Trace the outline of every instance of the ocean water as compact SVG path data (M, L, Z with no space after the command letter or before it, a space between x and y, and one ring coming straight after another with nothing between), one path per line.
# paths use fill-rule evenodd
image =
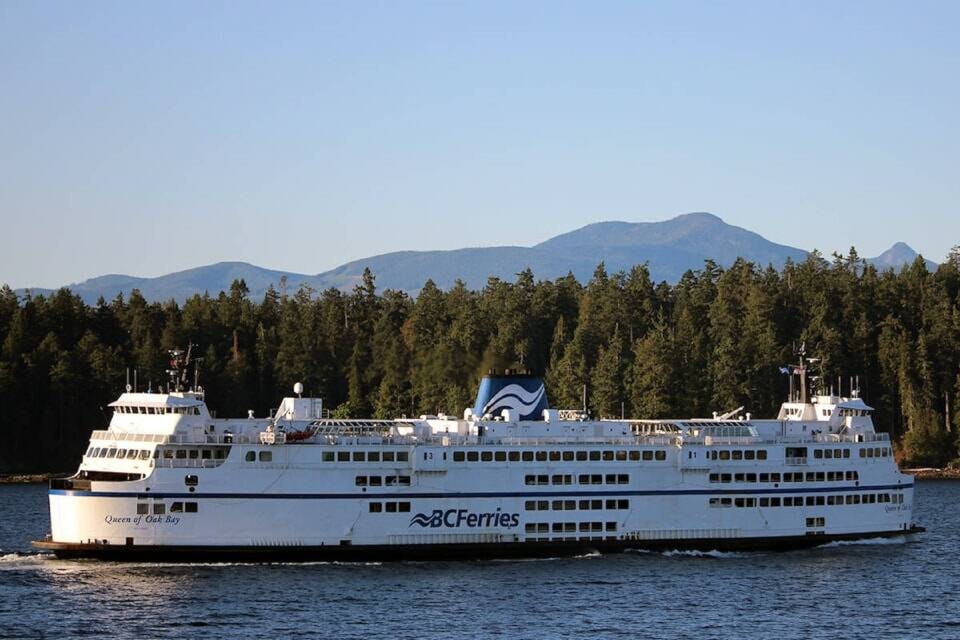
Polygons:
M811 550L782 553L632 553L534 561L430 562L391 564L119 564L94 561L59 561L30 550L29 541L49 531L45 486L0 486L0 638L357 638L573 638L810 639L960 638L960 535L960 482L918 482L915 517L929 531L914 538L834 544Z

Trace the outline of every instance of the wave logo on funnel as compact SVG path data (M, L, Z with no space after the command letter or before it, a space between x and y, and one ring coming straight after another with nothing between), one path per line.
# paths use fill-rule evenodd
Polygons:
M483 415L496 415L504 409L510 409L516 411L521 418L528 416L540 405L544 398L545 388L542 382L536 390L530 392L518 384L511 384L498 391L483 407Z

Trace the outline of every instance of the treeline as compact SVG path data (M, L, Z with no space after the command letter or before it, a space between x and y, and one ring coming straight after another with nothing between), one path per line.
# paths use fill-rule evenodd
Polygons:
M470 291L461 283L444 292L429 280L415 298L397 291L376 292L374 276L367 271L352 292L300 290L287 296L271 288L261 301L252 301L242 280L217 296L195 296L183 303L149 303L137 292L89 307L65 288L47 297L19 297L8 287L0 288L0 426L0 471L70 470L77 464L91 429L104 427L110 413L106 406L124 387L127 369L137 369L140 390L158 390L167 382L168 349L194 344L209 405L222 416L263 415L298 381L338 416L391 417L444 413L458 415L471 404L480 376L490 367L523 366L545 375L552 407L580 408L585 384L589 409L594 416L629 417L707 416L743 405L756 416L773 416L787 393L787 379L779 369L795 360L796 347L805 343L824 389L858 374L864 398L876 408L875 424L895 437L899 452L913 465L943 465L957 457L957 430L960 424L960 249L932 274L921 259L900 272L879 272L851 252L828 261L816 254L778 270L739 261L726 270L709 261L674 284L652 282L645 266L609 275L601 264L585 285L572 276L539 282L526 270L511 283L492 278L482 291Z

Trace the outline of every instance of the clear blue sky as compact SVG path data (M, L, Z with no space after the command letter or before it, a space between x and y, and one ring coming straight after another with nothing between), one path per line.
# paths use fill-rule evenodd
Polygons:
M151 276L222 260L242 260L272 268L315 274L351 259L394 250L533 243L600 219L648 221L704 210L784 244L831 251L856 245L862 255L876 255L899 239L937 261L960 239L960 2L514 2L434 3L50 2L2 0L0 12L0 281L16 286L56 286L110 272Z

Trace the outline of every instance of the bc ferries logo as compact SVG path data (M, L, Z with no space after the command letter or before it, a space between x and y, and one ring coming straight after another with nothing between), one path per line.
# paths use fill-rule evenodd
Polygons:
M519 514L502 512L499 508L495 512L479 513L473 513L466 509L437 509L429 513L418 513L413 516L409 526L417 525L423 528L437 528L446 527L450 528L463 527L473 528L496 527L513 528L519 526Z
M516 411L521 418L532 414L543 400L545 393L545 388L542 383L535 391L528 391L518 384L510 384L496 393L483 407L483 415L490 414L496 415L504 409L510 409Z

